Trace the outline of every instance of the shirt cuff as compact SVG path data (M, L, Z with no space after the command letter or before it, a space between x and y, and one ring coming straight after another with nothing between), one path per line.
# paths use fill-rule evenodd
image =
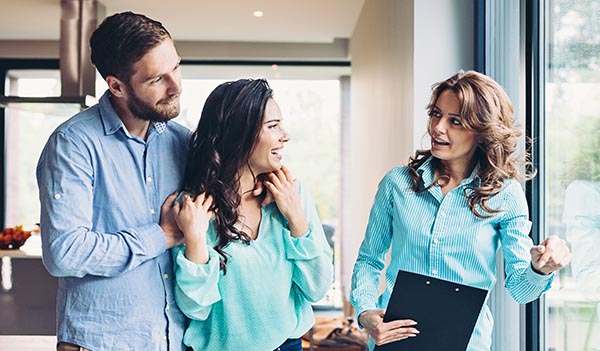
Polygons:
M152 224L143 227L138 231L140 232L139 239L146 250L148 256L153 257L159 256L161 254L166 251L166 239L164 234L161 228L158 224Z
M309 260L319 256L321 250L319 250L315 241L315 238L312 234L312 230L309 229L307 233L300 237L296 238L291 235L291 231L284 227L282 234L284 238L284 244L287 260Z
M377 308L375 305L362 305L360 306L355 307L356 315L356 321L358 326L362 329L364 328L360 322L360 314L366 311L378 309Z
M218 285L220 274L219 256L214 249L209 248L209 261L205 264L198 264L189 260L185 256L185 245L181 245L173 250L177 250L175 257L175 265L174 269L176 282L180 289L197 303L204 306L208 306L220 300L221 298L219 292Z
M553 280L554 276L554 272L547 275L540 274L535 272L533 269L531 264L530 264L527 269L526 273L528 281L535 285L540 286L549 286Z

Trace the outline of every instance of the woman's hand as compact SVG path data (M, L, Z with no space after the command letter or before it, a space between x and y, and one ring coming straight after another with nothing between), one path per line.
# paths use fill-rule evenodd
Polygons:
M532 267L534 271L540 274L546 275L558 270L568 265L571 259L571 255L569 250L565 241L554 235L547 237L542 243L531 248L530 252L532 259Z
M178 226L183 233L186 245L186 250L185 255L189 260L200 264L204 264L208 262L208 250L206 240L206 235L211 218L214 216L214 212L210 210L213 200L211 196L208 196L204 193L198 195L192 200L191 196L187 193L183 195L181 202L176 202L173 208L174 217Z
M359 316L359 321L368 334L372 337L376 345L382 345L412 337L416 337L419 332L414 326L418 323L410 319L404 320L398 320L387 322L388 323L383 322L384 310L369 310L362 312Z
M276 203L278 208L287 220L293 237L299 237L308 232L308 225L306 217L301 206L300 196L295 183L296 183L288 169L283 166L280 170L270 173L265 179L264 184L267 189L272 195Z

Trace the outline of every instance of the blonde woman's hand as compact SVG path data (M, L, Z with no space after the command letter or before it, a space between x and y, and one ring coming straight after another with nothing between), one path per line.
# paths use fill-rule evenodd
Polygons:
M286 167L282 166L280 170L270 173L264 181L264 185L274 198L278 208L287 220L293 237L299 237L308 232L308 225L307 220L301 205L300 197L295 181L290 172Z
M562 268L569 264L571 257L570 251L565 241L554 235L552 235L545 239L542 243L531 248L530 252L532 259L532 268L538 273L545 275L549 274Z
M398 320L387 322L383 322L384 310L378 310L369 310L362 312L359 316L359 322L374 341L376 345L382 345L412 337L416 337L419 332L414 326L418 323L410 319L404 320Z
M191 261L196 263L203 264L208 262L208 249L206 241L206 235L210 221L214 215L214 212L210 210L213 200L211 196L208 196L204 193L197 195L194 199L187 193L183 195L181 202L176 202L173 207L174 218L178 226L184 235L186 246L185 256Z

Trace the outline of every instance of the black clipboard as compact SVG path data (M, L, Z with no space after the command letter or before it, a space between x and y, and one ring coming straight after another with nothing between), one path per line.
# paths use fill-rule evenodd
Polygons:
M384 322L402 319L411 319L419 323L415 326L420 332L417 336L392 343L375 347L375 351L465 351L488 292L487 290L472 287L436 278L400 270L395 283L384 318Z

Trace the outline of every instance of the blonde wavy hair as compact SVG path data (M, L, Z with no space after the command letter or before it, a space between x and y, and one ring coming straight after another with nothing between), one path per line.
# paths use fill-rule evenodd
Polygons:
M501 190L506 179L531 179L536 173L526 171L523 175L519 170L519 163L531 168L527 154L521 157L514 155L519 136L523 133L513 125L513 109L511 101L500 85L492 79L476 71L459 72L447 79L433 85L431 98L426 108L431 122L432 111L440 95L447 90L454 92L458 98L461 108L461 119L465 128L475 133L478 146L473 157L479 166L476 175L480 181L479 185L465 189L469 208L477 217L484 218L490 217L499 213L502 209L493 209L488 206L488 200ZM425 186L416 170L432 155L431 150L417 150L414 156L410 157L408 165L411 171L412 189L416 192L422 192L434 186L446 173L439 159L433 157L432 162L435 174L433 182ZM431 123L429 123L427 132L431 135Z

